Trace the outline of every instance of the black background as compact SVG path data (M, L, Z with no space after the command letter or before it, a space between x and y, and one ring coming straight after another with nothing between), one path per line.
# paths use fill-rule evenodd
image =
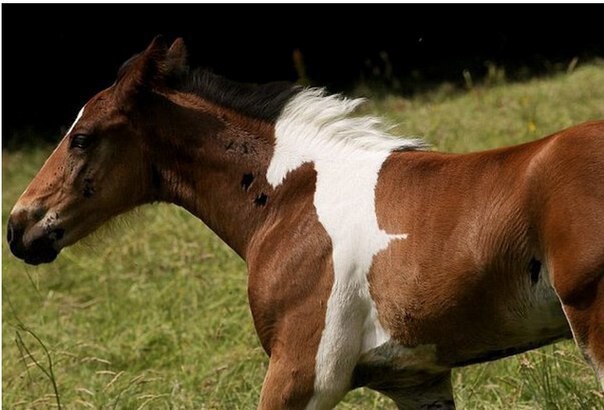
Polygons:
M51 139L60 137L60 128L69 125L84 102L101 89L111 84L121 63L144 48L156 34L163 34L170 40L182 35L188 45L191 66L204 66L235 80L253 82L298 79L292 60L292 52L298 48L304 57L308 76L314 85L326 86L332 91L348 90L382 64L380 53L387 53L395 77L409 80L396 92L409 93L423 86L446 80L461 84L463 70L468 69L477 78L484 74L487 61L504 67L511 78L528 66L531 75L546 73L555 64L565 65L576 56L580 61L604 55L604 8L600 5L394 5L243 5L239 4L135 5L29 5L3 4L2 8L3 108L3 147L18 130L28 129L43 133Z

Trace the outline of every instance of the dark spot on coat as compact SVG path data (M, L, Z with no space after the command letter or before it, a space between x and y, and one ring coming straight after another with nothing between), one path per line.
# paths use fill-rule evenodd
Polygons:
M83 197L88 198L92 197L95 192L95 189L93 185L93 180L87 177L84 181Z
M541 268L541 262L533 257L530 261L528 269L529 269L531 281L532 284L536 284L538 282L540 274Z
M254 201L257 207L258 206L265 206L267 202L268 198L266 194L262 193L256 197Z
M247 173L243 175L241 182L241 187L247 192L249 189L254 180L254 177L252 173Z

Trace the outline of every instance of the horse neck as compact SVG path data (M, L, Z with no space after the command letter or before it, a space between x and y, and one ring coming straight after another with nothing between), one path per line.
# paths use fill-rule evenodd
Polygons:
M266 218L267 193L270 187L266 180L266 173L274 146L274 128L270 123L249 118L232 111L204 101L193 101L173 96L169 98L174 104L171 110L172 119L158 114L156 118L164 118L161 123L153 125L154 141L160 142L149 148L154 182L156 191L155 200L173 203L183 207L200 219L244 259L249 242Z

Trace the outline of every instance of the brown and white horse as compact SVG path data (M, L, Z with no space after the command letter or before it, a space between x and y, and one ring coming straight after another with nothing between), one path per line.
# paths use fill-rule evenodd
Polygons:
M249 273L249 301L257 332L270 360L260 399L260 408L332 408L350 390L364 385L390 396L401 409L454 408L449 374L452 367L489 360L531 349L571 335L604 382L604 122L586 123L524 145L462 155L428 152L421 141L391 137L375 118L350 115L360 102L282 83L255 86L236 84L203 71L188 71L182 39L168 47L158 38L143 52L123 64L115 83L86 102L69 131L16 204L8 221L8 241L13 254L31 264L51 262L60 252L114 216L146 203L160 201L178 204L200 218L247 262Z

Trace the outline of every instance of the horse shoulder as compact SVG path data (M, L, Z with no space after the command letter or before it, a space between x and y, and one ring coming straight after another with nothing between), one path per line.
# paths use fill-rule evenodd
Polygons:
M304 199L292 199L289 205L285 204L256 234L247 252L246 259L249 274L248 283L248 295L251 309L256 327L265 350L270 351L277 338L286 334L285 328L299 320L300 328L311 329L320 333L324 321L326 304L333 282L331 255L331 243L327 234L319 222L312 206L312 197Z

